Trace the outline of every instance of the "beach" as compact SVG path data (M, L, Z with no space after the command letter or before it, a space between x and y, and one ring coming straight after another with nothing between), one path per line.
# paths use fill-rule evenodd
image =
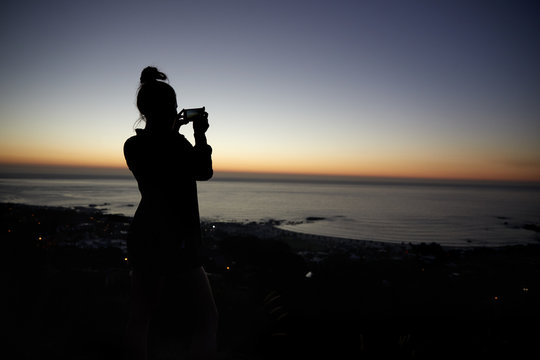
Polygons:
M443 247L434 241L417 244L364 241L301 234L280 229L280 221L270 220L262 222L202 222L205 262L220 315L219 348L225 358L236 359L326 358L337 359L420 358L427 359L463 356L517 358L539 352L535 343L540 331L535 325L540 319L540 243L497 247ZM125 244L130 217L106 214L94 207L65 208L1 203L3 251L2 276L7 287L4 309L10 335L9 343L20 359L117 359L122 357L122 346L129 301L130 273ZM175 293L173 283L152 329L151 351L153 359L179 359L185 355L185 336L189 321L183 294ZM527 230L538 234L538 228L531 225Z

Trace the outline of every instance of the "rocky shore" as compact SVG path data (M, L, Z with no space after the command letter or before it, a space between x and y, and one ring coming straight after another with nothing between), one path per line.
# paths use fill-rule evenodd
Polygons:
M280 230L273 221L263 223L202 223L206 248L205 261L220 314L219 345L224 357L230 359L265 359L304 358L308 359L453 358L460 356L483 358L512 358L539 353L536 342L540 334L537 324L540 319L540 245L515 246L496 248L445 248L435 244L388 244L311 236ZM105 214L93 207L72 209L0 203L2 240L2 277L5 288L2 306L7 325L9 350L20 359L122 359L122 342L129 301L130 276L124 241L131 218ZM175 293L173 285L168 302L163 304L152 330L152 359L183 359L185 337L189 316L182 311L182 294Z

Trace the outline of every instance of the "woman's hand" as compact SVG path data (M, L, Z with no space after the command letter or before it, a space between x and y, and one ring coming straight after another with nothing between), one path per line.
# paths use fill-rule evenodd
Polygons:
M193 124L194 133L197 134L203 134L208 130L209 126L208 117L208 113L204 111L204 114L198 118L194 119Z

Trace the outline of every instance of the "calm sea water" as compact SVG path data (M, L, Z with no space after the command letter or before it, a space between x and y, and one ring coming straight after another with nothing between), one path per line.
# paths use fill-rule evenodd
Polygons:
M208 182L199 183L199 201L202 220L244 222L273 220L282 220L282 228L309 234L398 243L405 242L437 242L445 245L468 246L497 246L511 244L539 243L540 233L522 228L527 224L540 225L540 187L536 186L463 184L455 183L434 184L426 182L407 183L393 182L333 182L269 180L216 179ZM75 207L93 205L110 213L133 215L140 198L135 181L129 177L61 178L41 178L34 177L0 177L0 201L38 205Z

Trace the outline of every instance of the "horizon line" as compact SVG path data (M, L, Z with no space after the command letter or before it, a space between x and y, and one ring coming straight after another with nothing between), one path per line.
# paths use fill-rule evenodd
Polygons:
M359 180L385 181L437 181L476 182L540 184L540 179L511 179L468 177L418 176L394 175L354 174L303 172L305 173L287 172L254 171L238 170L224 170L214 169L215 175L225 176L219 180L246 179L269 179L308 180L361 181ZM5 163L0 162L0 176L5 175L36 175L40 174L47 175L90 175L87 170L93 170L99 172L93 175L125 176L130 175L129 169L125 166L89 165L55 164Z

